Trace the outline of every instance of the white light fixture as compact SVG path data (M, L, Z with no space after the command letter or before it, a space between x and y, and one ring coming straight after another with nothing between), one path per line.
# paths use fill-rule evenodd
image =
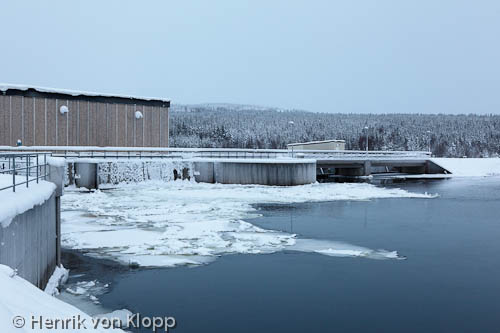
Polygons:
M69 111L68 107L66 105L62 105L60 108L60 112L63 116L66 113L70 112Z
M135 117L136 119L140 119L143 118L143 114L139 111L136 111L135 113Z

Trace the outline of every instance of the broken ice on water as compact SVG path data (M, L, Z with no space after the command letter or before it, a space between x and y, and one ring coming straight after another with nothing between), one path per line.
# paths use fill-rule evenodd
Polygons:
M341 200L367 200L377 198L432 198L432 195L412 193L401 189L377 187L369 184L314 184L291 187L281 187L250 185L229 185L196 183L192 181L160 182L149 182L119 185L116 189L91 193L82 193L75 190L66 192L62 200L63 214L63 245L68 248L82 250L91 255L113 259L125 264L144 266L157 266L200 265L211 261L224 254L250 253L254 254L275 252L285 250L309 252L332 256L363 257L377 259L401 258L395 251L375 250L349 244L323 240L304 240L294 234L260 228L244 220L261 216L253 205L260 203L292 203Z

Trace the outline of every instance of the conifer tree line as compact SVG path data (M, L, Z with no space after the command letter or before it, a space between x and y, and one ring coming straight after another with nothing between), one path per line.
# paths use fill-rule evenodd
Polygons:
M346 141L346 149L357 150L365 150L367 134L369 150L413 150L426 151L430 149L435 156L448 157L500 157L500 115L487 115L413 114L360 114L318 113L295 110L224 104L206 105L172 105L170 116L170 143L171 147L240 148L285 148L290 143L334 139L342 139Z

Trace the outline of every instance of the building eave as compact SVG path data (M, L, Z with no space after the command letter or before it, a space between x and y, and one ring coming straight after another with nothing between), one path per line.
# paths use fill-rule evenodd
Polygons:
M4 95L15 96L50 98L73 100L86 100L96 102L113 103L134 104L138 104L150 106L170 107L170 99L151 97L145 97L129 95L91 92L43 87L31 86L16 84L8 84L0 83L0 93Z

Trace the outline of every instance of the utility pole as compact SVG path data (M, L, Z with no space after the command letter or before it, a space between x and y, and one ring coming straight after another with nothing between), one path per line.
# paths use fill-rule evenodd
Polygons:
M431 152L431 156L432 155L431 148L431 131L427 130L426 132L428 136L428 151Z
M364 128L366 131L366 153L368 156L368 148L369 150L368 142L369 138L368 135L368 131L369 127L367 126L364 127Z

